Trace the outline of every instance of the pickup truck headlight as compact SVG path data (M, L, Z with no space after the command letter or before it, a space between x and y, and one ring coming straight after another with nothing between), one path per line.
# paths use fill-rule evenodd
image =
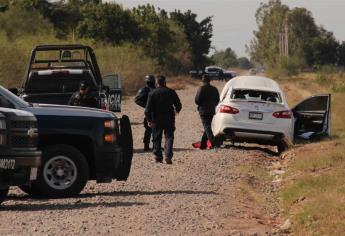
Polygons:
M108 129L114 129L115 127L115 121L113 120L109 120L104 122L104 127Z

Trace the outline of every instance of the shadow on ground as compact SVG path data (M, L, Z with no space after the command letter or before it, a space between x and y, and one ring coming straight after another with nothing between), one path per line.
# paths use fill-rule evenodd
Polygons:
M93 203L85 202L80 202L76 201L78 202L64 203L51 203L53 202L26 204L28 203L22 204L6 205L0 206L0 212L3 211L31 211L58 210L56 211L63 210L75 210L87 208L104 207L125 207L138 206L147 205L147 203L137 202L99 202ZM25 197L21 199L29 199L25 195ZM16 198L17 201L20 198Z

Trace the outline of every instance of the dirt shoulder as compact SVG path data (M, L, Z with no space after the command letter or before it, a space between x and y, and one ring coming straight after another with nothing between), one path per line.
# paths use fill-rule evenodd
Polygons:
M197 90L197 86L189 86L185 89L177 91L183 103L183 110L176 118L175 148L174 165L156 164L150 153L143 153L142 148L143 126L142 128L143 112L130 98L123 103L124 113L130 116L134 135L135 151L131 176L127 182L116 182L98 185L94 182L90 182L79 197L63 199L31 199L14 187L10 192L10 199L4 203L0 210L0 235L62 235L93 235L97 234L104 235L260 235L273 234L280 223L277 206L271 198L274 187L270 178L263 171L279 160L266 149L254 147L232 147L216 150L200 151L192 148L191 143L196 141L201 137L202 128L194 102L194 96ZM224 83L215 83L219 89L223 87Z

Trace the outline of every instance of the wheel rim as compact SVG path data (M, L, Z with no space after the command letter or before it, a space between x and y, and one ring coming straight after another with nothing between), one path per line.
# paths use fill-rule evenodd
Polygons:
M75 164L69 157L63 156L56 156L47 161L47 162L44 167L43 172L44 179L47 184L51 187L55 189L62 190L66 189L73 185L76 180L77 176L77 169Z

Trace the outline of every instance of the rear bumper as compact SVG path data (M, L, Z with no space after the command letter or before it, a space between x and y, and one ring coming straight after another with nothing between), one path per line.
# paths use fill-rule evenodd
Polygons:
M280 142L284 142L285 144L290 146L292 144L291 140L288 139L284 133L272 131L255 130L251 129L231 128L225 128L223 131L226 137L230 139L235 142L241 142L256 143L266 145L276 145L280 143Z
M41 162L41 152L33 151L35 152L28 152L2 153L0 156L0 186L2 187L13 186L28 185L32 180L36 179L37 173L37 169Z

